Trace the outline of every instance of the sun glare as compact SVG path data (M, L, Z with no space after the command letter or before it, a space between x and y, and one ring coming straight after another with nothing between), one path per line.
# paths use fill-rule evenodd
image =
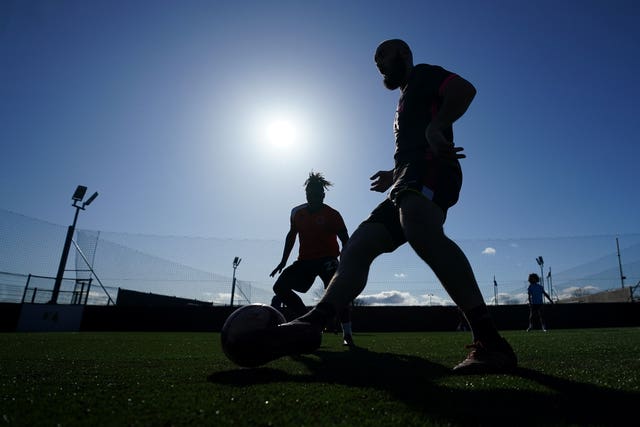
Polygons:
M290 146L296 138L296 129L291 121L283 119L277 119L268 124L266 131L267 140L271 146L282 148Z

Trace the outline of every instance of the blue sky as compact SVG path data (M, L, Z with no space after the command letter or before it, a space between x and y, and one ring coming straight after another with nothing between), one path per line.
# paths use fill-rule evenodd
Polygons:
M78 183L101 195L80 217L79 227L113 232L240 239L285 239L290 209L305 200L302 184L311 170L323 172L334 184L325 202L341 211L351 233L383 196L369 191L369 175L392 166L393 143L391 126L398 93L385 90L372 60L376 45L386 38L404 38L413 48L415 61L442 65L470 80L479 92L468 112L454 127L457 145L465 146L464 181L460 204L451 209L445 229L453 239L496 239L637 234L640 205L637 171L640 61L637 54L639 3L634 1L395 1L247 1L56 1L6 0L0 3L0 202L3 209L58 224L72 222L71 196ZM288 147L269 141L267 129L276 121L287 121L296 131ZM538 266L522 266L523 276ZM270 256L276 266L280 250Z

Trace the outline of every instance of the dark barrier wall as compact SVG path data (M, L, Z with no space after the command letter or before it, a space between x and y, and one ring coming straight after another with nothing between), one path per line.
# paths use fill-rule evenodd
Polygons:
M80 329L81 331L219 331L228 315L238 307L190 306L174 307L123 306L85 306ZM401 307L391 306L377 307L366 306L353 308L353 324L354 332L435 331L455 331L460 319L457 308L450 306L417 306ZM557 304L544 306L544 314L548 329L556 329L640 326L640 303L586 303L584 304ZM502 330L525 330L528 324L528 305L502 305L488 307L498 328ZM21 304L5 303L0 305L0 331L16 331Z
M146 306L155 307L159 306L163 307L186 306L206 306L211 307L213 303L191 299L141 292L119 288L118 291L116 303L117 306Z
M389 331L439 331L456 330L460 320L458 308L448 306L444 307L429 306L425 307L385 307L355 307L353 314L353 325L354 331L376 331L380 332ZM543 314L547 328L557 329L640 326L640 303L593 303L589 304L564 304L544 305ZM525 330L528 325L529 309L528 305L500 305L488 307L495 323L500 330ZM539 328L538 319L534 317L534 328Z
M192 331L196 332L203 331L219 331L229 314L238 307L212 307L196 306L168 307L126 306L122 307L116 306L86 306L80 330L87 331Z
M88 331L219 331L227 317L235 308L225 307L117 307L86 306L81 329ZM452 306L368 307L354 307L353 316L354 331L438 331L455 330L459 322L458 310ZM640 326L640 304L632 303L604 303L600 304L566 304L544 305L547 327L559 329L576 328ZM526 329L528 322L528 305L511 305L509 306L490 306L489 309L498 327L503 330L518 329Z
M12 303L0 303L0 332L11 332L16 331L17 326L20 312L22 304Z

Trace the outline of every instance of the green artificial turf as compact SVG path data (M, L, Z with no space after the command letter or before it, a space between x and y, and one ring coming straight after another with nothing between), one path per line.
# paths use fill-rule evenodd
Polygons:
M344 426L547 425L623 425L640 403L640 328L614 329L553 330L549 332L508 331L504 333L518 354L521 367L510 375L454 376L449 369L463 358L470 335L465 332L392 333L355 333L356 349L343 348L339 335L326 334L321 348L312 355L283 358L256 369L240 369L224 358L217 333L0 333L0 425L155 425L160 426L203 425Z

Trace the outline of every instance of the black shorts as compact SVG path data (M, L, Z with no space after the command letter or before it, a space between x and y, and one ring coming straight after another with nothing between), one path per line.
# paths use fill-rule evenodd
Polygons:
M451 164L440 163L434 160L420 159L416 161L406 162L396 166L394 170L394 183L390 190L388 198L378 205L364 222L382 223L390 233L397 247L405 243L406 239L400 223L399 210L398 206L402 196L410 192L420 194L433 202L441 208L446 217L447 210L457 203L462 183L462 173L458 162Z
M458 161L447 162L432 158L430 153L423 154L416 154L414 159L404 162L397 162L393 172L393 178L394 182L389 193L389 197L394 204L398 205L401 198L408 191L420 194L437 204L445 212L458 201L460 191L462 183L462 172Z
M311 287L315 281L316 277L320 277L326 289L338 266L338 260L334 257L326 257L324 258L309 260L297 260L288 267L283 270L273 287L286 287L292 290L303 293L307 292Z

